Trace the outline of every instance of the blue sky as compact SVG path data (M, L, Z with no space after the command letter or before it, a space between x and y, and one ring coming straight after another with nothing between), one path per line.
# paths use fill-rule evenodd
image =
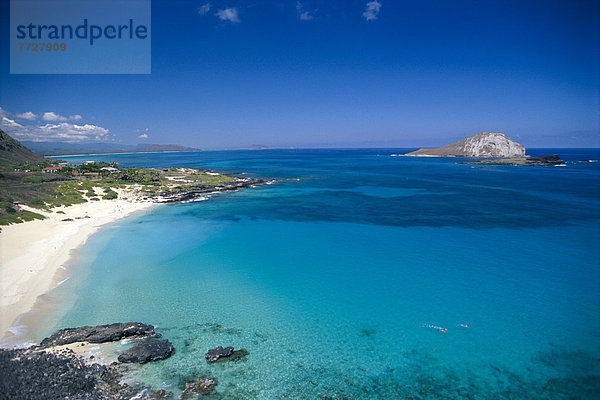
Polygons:
M10 75L9 70L9 1L2 0L0 12L0 100L2 129L21 139L78 141L91 139L121 143L174 143L207 149L240 148L255 144L285 147L414 147L443 145L483 130L501 131L530 147L600 147L600 7L597 1L461 1L435 2L372 0L289 1L277 0L152 1L152 73L148 75Z

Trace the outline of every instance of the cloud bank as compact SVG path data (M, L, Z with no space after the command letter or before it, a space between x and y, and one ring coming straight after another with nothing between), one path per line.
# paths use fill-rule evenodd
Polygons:
M103 141L108 141L112 140L112 135L109 130L100 126L91 124L78 124L66 122L68 120L77 121L82 120L82 116L78 114L71 115L67 118L54 112L46 112L39 116L30 111L14 115L0 108L0 129L19 140L23 140L39 142L51 142L55 141L68 142ZM30 121L28 124L16 122L13 118Z

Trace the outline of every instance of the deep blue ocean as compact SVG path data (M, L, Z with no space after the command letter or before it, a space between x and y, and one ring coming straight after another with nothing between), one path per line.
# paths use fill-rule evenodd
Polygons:
M155 387L174 391L190 378L218 377L217 393L226 399L600 399L600 162L600 149L532 149L530 155L560 154L567 162L563 167L479 166L460 164L461 159L392 157L402 149L348 150L271 150L60 157L75 162L86 160L120 161L121 166L209 168L221 172L243 172L251 177L291 179L229 194L213 195L208 201L159 206L115 223L91 237L69 266L72 277L47 297L63 306L49 317L37 340L62 327L133 321L153 324L177 349L172 358L142 366L134 375ZM203 353L219 345L248 349L247 360L207 365Z

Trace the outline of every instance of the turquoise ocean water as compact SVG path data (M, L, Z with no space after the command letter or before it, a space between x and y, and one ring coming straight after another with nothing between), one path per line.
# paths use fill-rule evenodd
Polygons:
M314 398L395 399L591 399L600 396L600 162L600 150L531 150L533 156L558 152L568 163L563 167L476 166L459 164L457 159L391 157L402 150L371 149L367 150L273 150L68 157L70 161L92 160L117 161L126 166L210 168L222 172L245 172L255 177L295 179L228 194L215 195L203 202L157 206L151 211L122 220L91 237L69 266L72 277L47 297L62 305L38 333L38 340L61 327L139 320L153 325L178 349L170 359L146 365L134 374L154 387L174 390L192 377L218 377L218 395L233 399L310 399ZM203 353L219 345L248 349L247 361L207 365Z

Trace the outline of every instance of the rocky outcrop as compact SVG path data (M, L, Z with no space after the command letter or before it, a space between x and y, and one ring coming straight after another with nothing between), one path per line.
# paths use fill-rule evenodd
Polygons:
M137 343L132 347L122 353L118 356L118 361L124 363L138 363L143 364L150 361L154 361L167 358L174 352L174 346L167 340L148 339Z
M162 390L154 392L146 388L121 382L123 377L121 364L111 365L87 364L72 352L55 353L45 351L35 346L27 349L0 350L0 399L17 400L62 399L111 400L128 400L139 399L139 393L144 391L147 399L159 399L172 398L173 393Z
M136 398L138 390L120 383L122 375L116 366L108 366L96 364L88 365L72 353L57 354L40 350L36 347L26 349L0 350L0 398L4 399L27 400L52 399L123 400Z
M249 354L247 350L243 349L238 350L234 351L234 348L230 346L225 348L220 346L209 350L205 355L206 360L210 363L227 360L237 360L243 358Z
M549 166L564 165L564 161L557 155L547 155L549 156L533 157L518 157L512 158L490 159L482 160L474 162L469 162L463 164L499 165L511 165L534 166Z
M129 337L160 337L160 335L154 331L154 326L135 322L129 323L116 323L108 325L90 326L85 326L77 328L68 328L57 331L49 337L44 339L40 345L43 348L53 346L58 346L78 342L100 343L119 340Z
M200 378L195 381L186 383L182 393L182 399L195 398L199 395L207 395L213 393L218 382L216 378Z
M84 342L99 343L115 341L125 337L152 337L161 336L154 332L154 326L138 323L116 323L118 324L62 329L43 341L43 345L30 347L26 349L0 349L0 399L15 400L61 399L112 400L131 400L140 398L140 393L145 393L144 398L151 399L160 399L173 398L173 393L163 390L153 391L135 382L123 383L123 373L128 369L127 365L115 362L104 365L93 363L93 356L80 355L67 345L75 342L75 347L84 346ZM168 357L175 350L168 340L144 339L122 354L126 354L127 361L141 363ZM203 389L210 393L210 387L216 385L216 378L213 383L206 381ZM198 391L203 387L199 382Z
M77 393L86 392L97 396L89 398L100 398L99 393L94 393L96 382L95 376L80 363L66 357L44 353L29 354L23 350L0 350L0 390L2 398L13 399L28 399L59 398L76 395Z
M172 189L163 191L160 195L149 196L146 198L158 203L169 203L193 201L194 200L216 192L231 192L264 184L267 182L261 179L247 178L238 178L238 181L217 186L200 187L184 189Z
M520 157L525 156L525 147L521 144L513 140L505 134L497 132L491 132L483 131L457 142L440 148L433 148L431 149L425 148L405 154L406 156L437 157Z
M144 363L169 357L175 350L170 341L154 339L159 336L152 325L131 322L106 325L62 329L45 339L40 346L33 346L26 349L0 349L0 399L36 400L43 399L130 400L142 398L153 399L164 399L173 398L173 393L163 390L153 391L138 382L123 379L130 367L124 363ZM126 337L131 338L142 338L134 346L120 354L117 362L97 364L96 359L88 353L77 350L103 346L85 346L85 343L101 343L119 340ZM214 378L201 378L185 384L180 399L185 400L213 394L219 396L214 390L219 381ZM208 351L205 356L208 362L244 359L249 353L244 349L235 350L231 346L224 348L220 346Z
M564 164L564 161L557 155L546 155L548 156L532 157L528 158L527 161L530 165L549 165Z

